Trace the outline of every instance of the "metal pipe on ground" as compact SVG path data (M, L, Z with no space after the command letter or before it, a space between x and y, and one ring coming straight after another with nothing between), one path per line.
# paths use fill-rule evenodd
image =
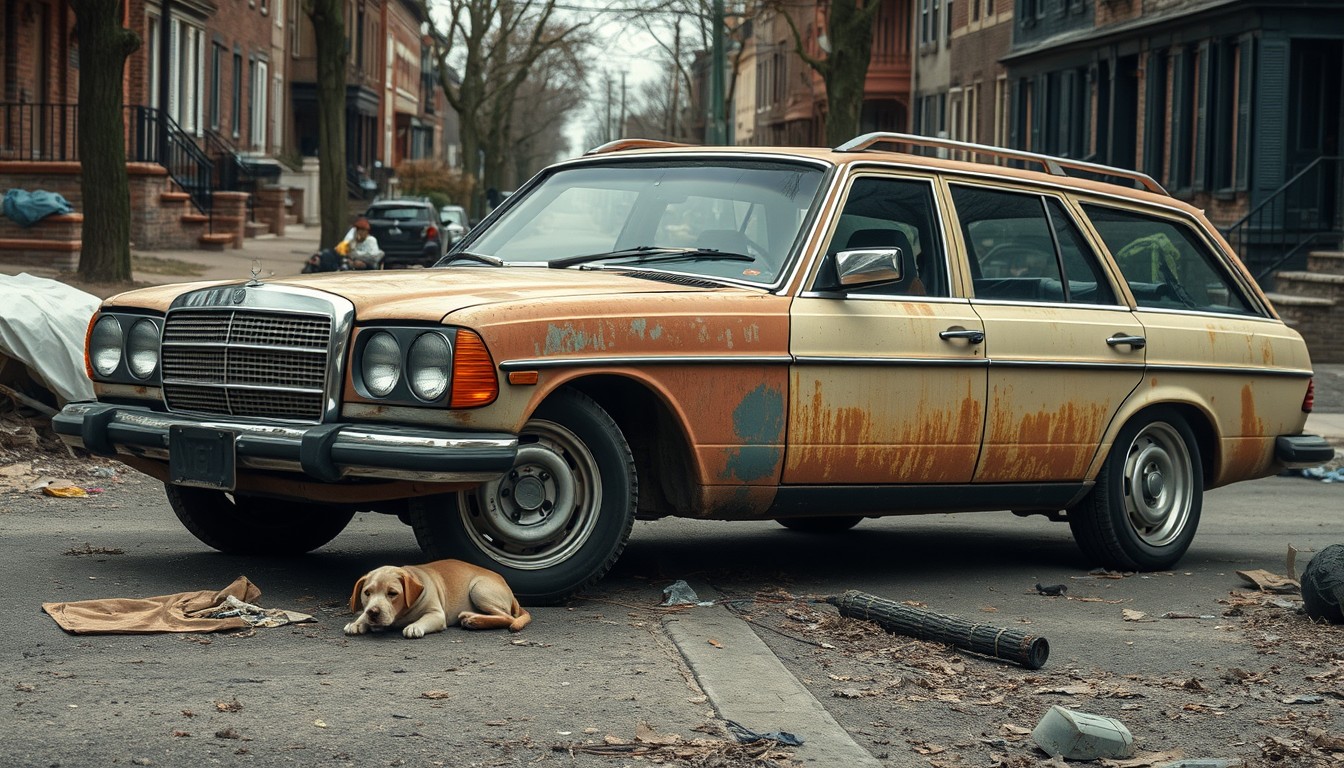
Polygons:
M924 640L944 643L983 655L1015 663L1033 670L1043 667L1049 655L1049 644L1045 638L1009 629L971 622L958 617L941 614L854 590L838 595L827 596L826 602L836 607L843 616L876 622L887 631Z

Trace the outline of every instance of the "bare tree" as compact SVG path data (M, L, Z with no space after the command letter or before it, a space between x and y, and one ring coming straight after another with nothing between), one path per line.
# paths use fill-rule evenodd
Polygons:
M585 37L575 36L564 44L547 51L538 61L521 85L513 105L510 125L511 187L519 185L545 166L571 151L566 138L557 127L582 106L587 96L587 91L584 83L587 73L585 52L589 42Z
M347 223L346 200L348 195L345 162L346 140L345 130L347 53L342 0L302 0L302 9L313 24L316 44L319 174L319 218L321 222L321 247L332 247L345 235Z
M589 22L562 23L555 18L556 0L439 0L443 14L430 14L429 0L422 0L428 18L446 18L447 32L434 36L439 80L450 106L459 114L463 168L469 175L480 175L483 189L500 189L504 176L513 108L529 71L546 52L564 44ZM450 80L450 54L459 65L460 84ZM478 195L472 205L475 216L483 214L483 202Z
M129 245L130 209L123 120L123 78L127 57L139 47L140 39L134 32L121 26L120 0L71 0L80 36L81 70L79 86L78 151L82 166L81 187L84 207L83 242L78 270L81 279L92 282L128 282L131 278L131 262Z
M825 84L827 104L826 126L826 144L835 147L858 134L864 97L864 87L871 56L873 37L873 22L883 0L832 0L825 24L829 51L822 59L809 54L796 20L788 11L790 7L798 8L784 0L772 0L773 7L788 24L795 43L795 53L820 76Z

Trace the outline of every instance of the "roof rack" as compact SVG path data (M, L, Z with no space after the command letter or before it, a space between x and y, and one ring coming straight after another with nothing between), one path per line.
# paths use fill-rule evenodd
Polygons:
M960 141L889 132L875 132L862 135L835 148L836 152L862 152L880 143L894 143L966 151L976 155L985 155L1004 159L1021 160L1040 164L1050 175L1069 176L1068 170L1073 170L1125 179L1136 182L1148 191L1166 196L1170 195L1160 184L1149 175L1133 170L1018 150Z
M651 139L629 138L611 141L587 151L584 155L593 155L635 149L684 147L690 145L683 143Z

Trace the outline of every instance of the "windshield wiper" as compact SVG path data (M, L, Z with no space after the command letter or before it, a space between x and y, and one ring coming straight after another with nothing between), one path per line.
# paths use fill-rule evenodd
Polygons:
M445 266L459 260L471 261L482 264L498 267L504 266L504 262L493 256L466 251L462 251L454 253L447 254L434 266Z
M703 248L687 247L673 247L642 246L634 248L625 249L602 253L582 255L553 260L547 263L550 268L560 269L583 264L611 259L626 259L615 263L616 266L635 265L686 260L691 261L715 261L724 260L753 262L756 258L749 255Z

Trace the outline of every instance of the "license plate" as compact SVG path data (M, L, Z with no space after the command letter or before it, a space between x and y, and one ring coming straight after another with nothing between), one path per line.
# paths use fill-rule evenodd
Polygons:
M169 459L170 481L175 484L224 490L232 490L236 483L236 458L235 445L236 433L225 430L190 426L173 425L169 429Z

